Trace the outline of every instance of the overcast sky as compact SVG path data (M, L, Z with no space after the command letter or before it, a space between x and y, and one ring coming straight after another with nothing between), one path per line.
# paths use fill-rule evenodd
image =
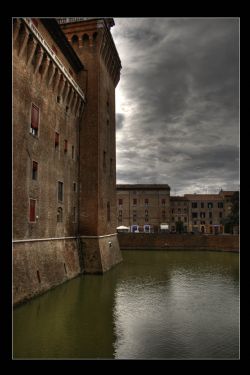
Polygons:
M115 18L115 25L111 30L122 63L121 78L116 89L117 151L117 183L157 183L170 185L172 195L188 193L217 193L220 188L226 190L239 189L239 35L239 19L157 18Z

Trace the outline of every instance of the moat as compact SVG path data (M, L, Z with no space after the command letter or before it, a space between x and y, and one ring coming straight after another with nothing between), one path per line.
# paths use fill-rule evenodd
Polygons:
M98 275L82 275L13 310L13 358L55 358L84 359L88 358L131 359L239 359L239 254L235 253L200 251L122 251L124 261L102 276Z

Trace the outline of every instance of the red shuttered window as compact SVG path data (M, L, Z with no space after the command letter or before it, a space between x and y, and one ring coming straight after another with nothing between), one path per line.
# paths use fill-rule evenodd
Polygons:
M59 133L55 132L55 148L59 146Z
M32 199L30 199L30 205L29 218L30 222L35 222L36 220L36 200Z

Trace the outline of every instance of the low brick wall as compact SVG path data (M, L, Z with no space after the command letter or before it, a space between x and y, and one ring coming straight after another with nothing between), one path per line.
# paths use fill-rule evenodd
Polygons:
M139 249L148 249L185 250L205 250L228 251L232 251L239 252L239 235L203 235L181 234L152 233L119 233L118 237L121 250L128 249L134 250Z

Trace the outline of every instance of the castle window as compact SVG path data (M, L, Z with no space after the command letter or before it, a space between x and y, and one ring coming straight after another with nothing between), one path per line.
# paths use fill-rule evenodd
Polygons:
M74 150L74 146L72 144L72 158L74 161L74 155L75 151Z
M73 182L73 191L76 192L77 190L77 186L76 182Z
M133 201L133 205L137 205L137 199L134 198Z
M110 222L110 202L107 202L107 221Z
M58 207L57 212L57 222L63 222L63 211L62 207Z
M192 208L197 208L197 202L192 202Z
M145 199L145 205L147 208L149 201L148 199Z
M212 212L209 212L209 218L212 218Z
M122 205L123 203L123 199L119 199L119 205Z
M32 163L32 178L33 180L37 180L38 167L38 163L34 161Z
M33 104L32 103L31 114L31 125L30 130L31 134L36 136L38 135L39 117L39 108Z
M204 204L205 203L201 202L201 208L204 208Z
M213 203L211 202L210 201L207 205L207 206L209 209L213 208Z
M59 133L57 132L55 132L55 148L58 148L59 144Z
M223 208L223 202L218 202L218 208Z
M84 46L88 45L89 41L89 37L88 34L84 34L82 38L83 46Z
M29 202L29 221L31 222L35 222L36 220L36 200L34 199L30 199Z
M58 182L58 201L63 202L63 182L59 181Z
M72 40L71 38L72 45L78 45L78 36L77 35L73 35Z
M162 206L165 206L165 202L166 204L165 199L162 199L161 204L162 202Z
M222 212L219 212L219 217L222 218Z
M66 140L64 140L64 153L67 153L68 147L68 141Z

